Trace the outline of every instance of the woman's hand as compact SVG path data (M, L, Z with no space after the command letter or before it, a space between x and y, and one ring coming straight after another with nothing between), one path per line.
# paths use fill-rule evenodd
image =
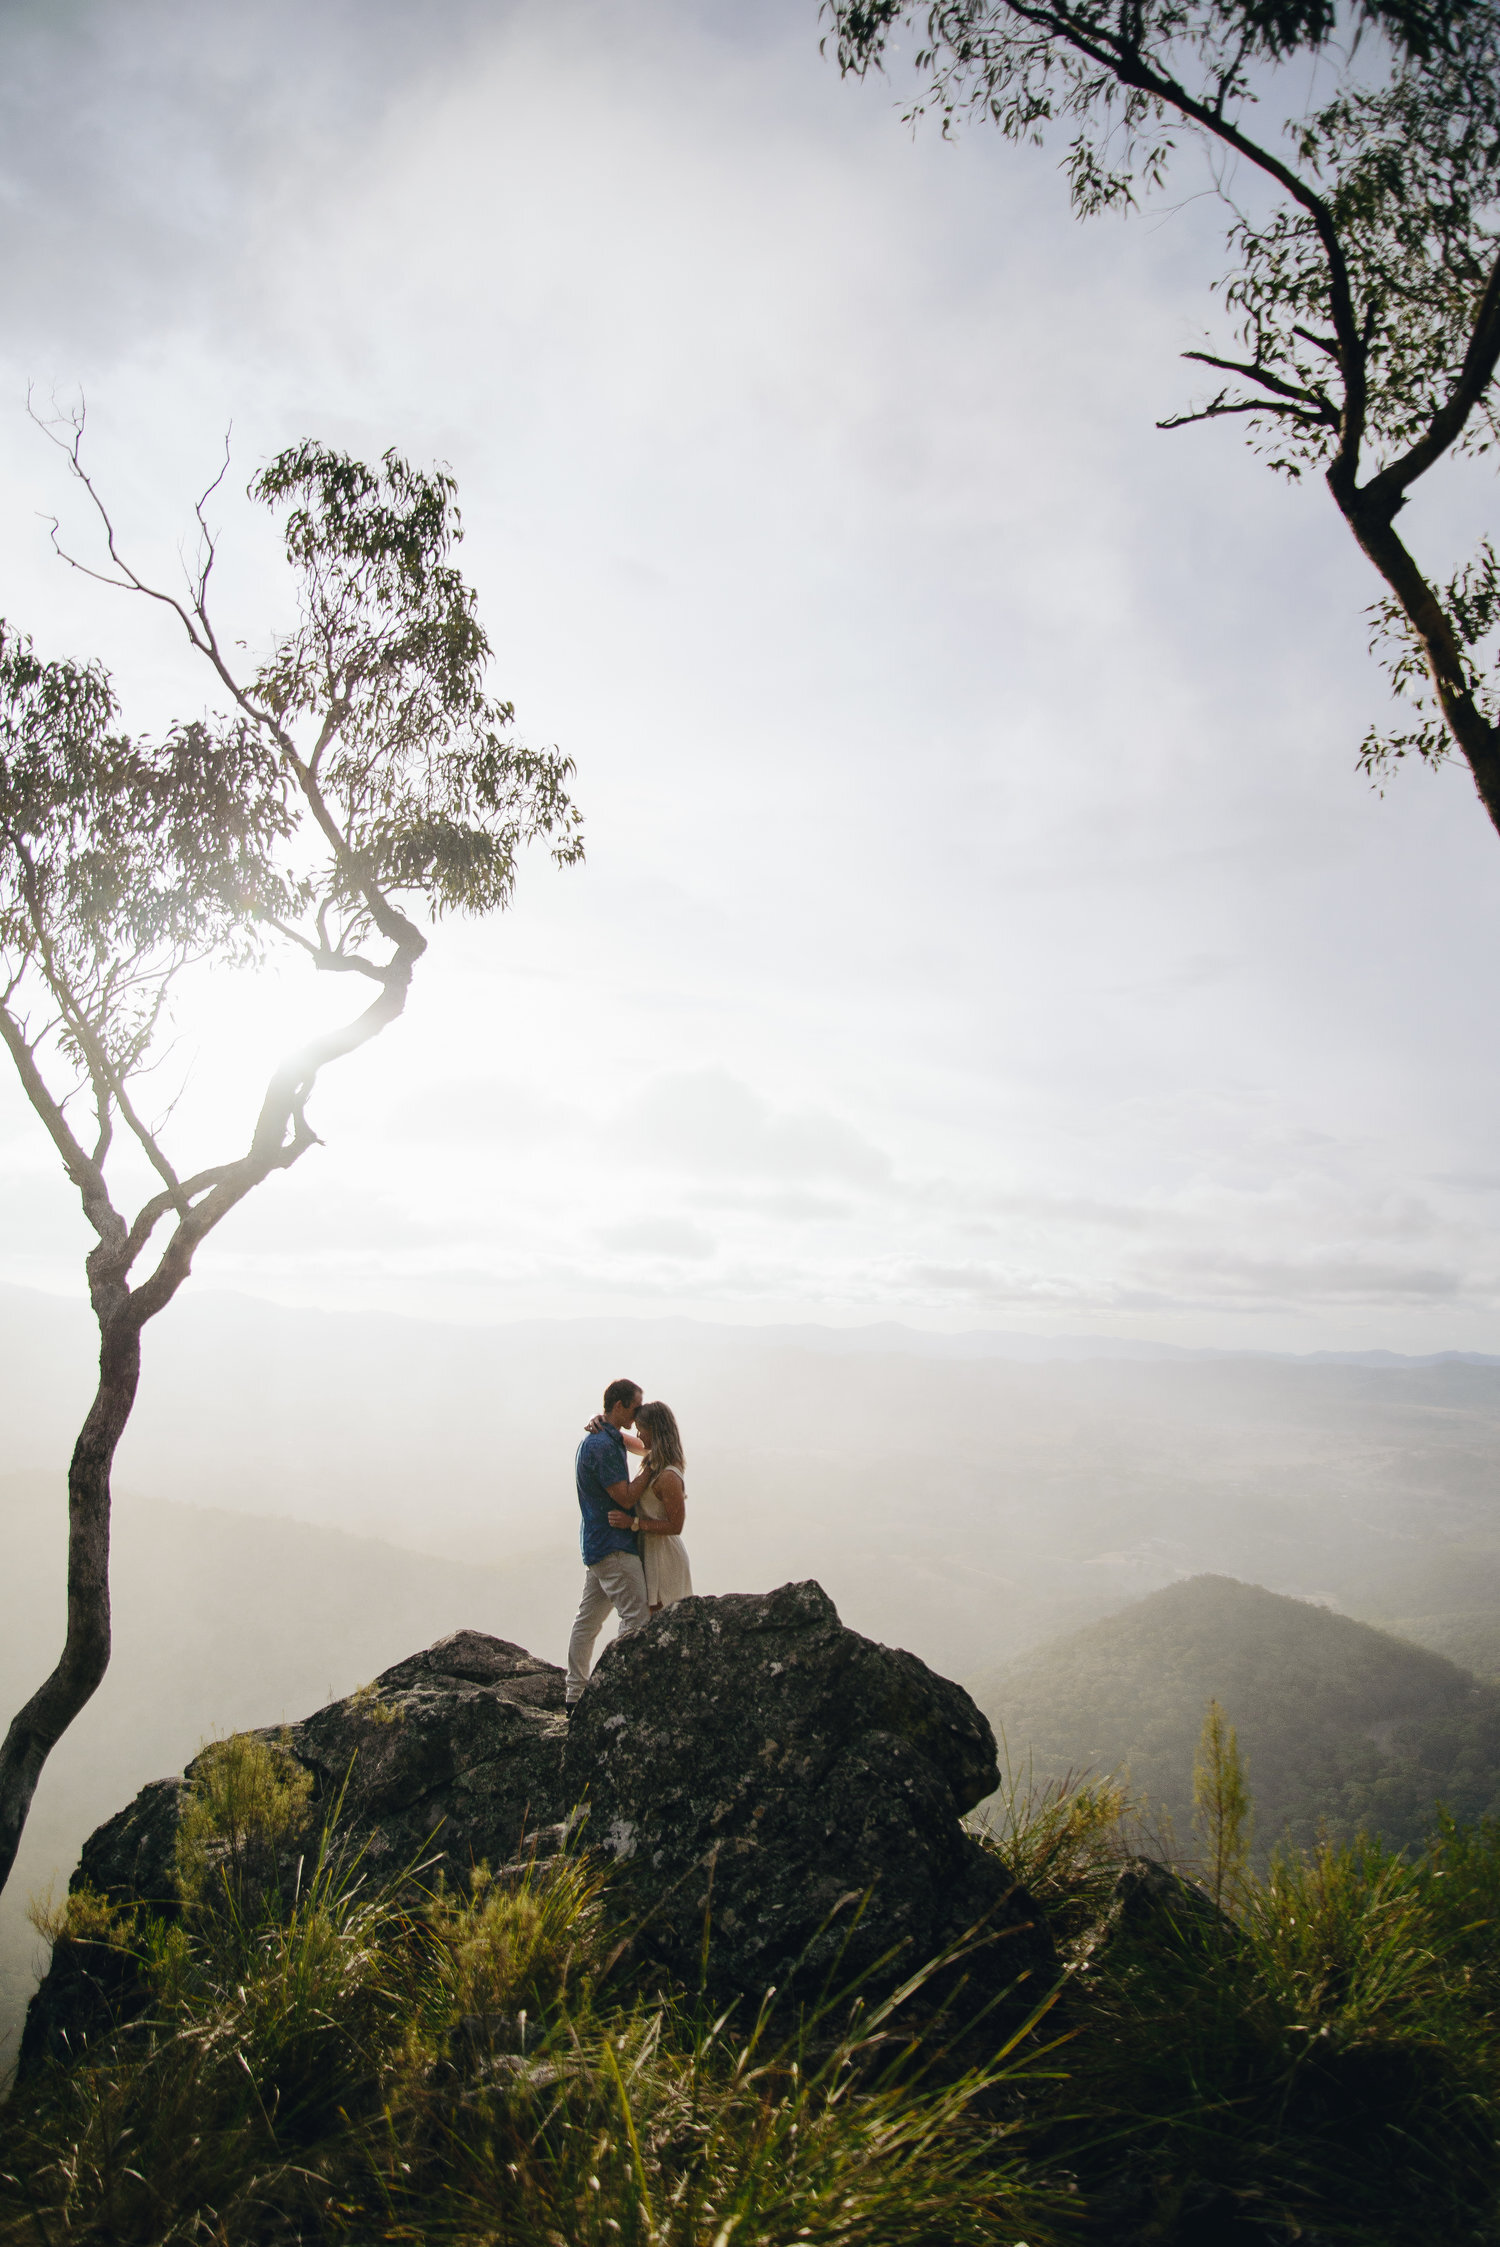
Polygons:
M635 1530L636 1520L634 1515L617 1508L611 1508L607 1517L610 1526L619 1529Z

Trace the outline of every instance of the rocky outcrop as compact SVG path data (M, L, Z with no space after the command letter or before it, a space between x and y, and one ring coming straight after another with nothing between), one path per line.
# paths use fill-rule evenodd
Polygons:
M461 1631L396 1665L359 1691L286 1728L268 1728L259 1736L286 1749L313 1778L309 1817L315 1829L333 1813L364 1848L364 1862L376 1879L420 1867L424 1883L442 1874L461 1884L474 1864L503 1865L532 1834L563 1818L564 1672L518 1647L474 1631ZM121 1904L144 1903L167 1917L179 1909L173 1866L179 1807L199 1758L178 1778L153 1781L88 1839L71 1882ZM62 1942L29 2009L19 2058L23 2072L44 2055L61 2056L130 2008L133 1993L117 1954L94 1942Z
M696 1981L707 1922L711 1983L728 1995L860 1977L876 1996L977 1927L980 1941L940 1987L974 2013L1022 1985L1028 2010L1053 1970L1052 1949L1036 1912L998 1858L964 1830L961 1816L997 1785L994 1735L968 1695L912 1657L846 1630L822 1588L810 1582L761 1596L687 1599L607 1651L570 1725L563 1715L563 1672L510 1644L465 1630L395 1666L359 1692L265 1738L284 1747L311 1776L314 1822L336 1811L377 1875L423 1866L461 1883L475 1864L504 1865L531 1836L584 1807L586 1840L616 1867L615 1891L646 1949L677 1976ZM172 1913L177 1822L185 1777L155 1782L89 1839L71 1885ZM22 2064L76 2042L96 1981L90 1946L61 1944L28 2020Z
M461 1631L389 1669L369 1685L288 1728L269 1728L259 1736L284 1746L313 1777L313 1816L326 1817L338 1803L341 1821L365 1843L368 1864L383 1874L423 1862L459 1878L476 1862L498 1863L513 1855L525 1832L563 1816L564 1672L518 1647L473 1631ZM198 1768L196 1758L180 1779L154 1781L87 1841L71 1885L171 1913L177 1907L172 1862L182 1788Z
M478 1861L498 1866L513 1855L527 1832L561 1819L567 1807L562 1792L565 1672L515 1646L474 1631L461 1631L384 1672L364 1691L317 1713L281 1736L313 1775L316 1801L329 1807L343 1790L342 1819L368 1840L367 1863L382 1875L436 1856L450 1877L461 1877Z
M1030 2010L1054 1968L1052 1948L1035 1909L996 1855L964 1829L962 1815L998 1786L994 1733L967 1694L909 1654L877 1645L843 1626L828 1596L811 1581L766 1595L687 1599L665 1611L650 1628L609 1648L569 1730L565 1793L588 1803L588 1840L616 1864L618 1888L640 1919L643 1940L678 1977L697 1978L707 1926L710 1982L724 1995L863 1978L876 1996L977 1927L982 1939L965 1961L966 2003L977 2009L1022 1983Z

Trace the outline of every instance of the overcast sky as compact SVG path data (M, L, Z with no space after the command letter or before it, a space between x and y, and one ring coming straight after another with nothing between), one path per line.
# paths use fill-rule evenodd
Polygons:
M1382 800L1353 769L1382 686L1364 651L1371 578L1321 492L1276 483L1226 428L1160 435L1153 420L1183 403L1219 257L1214 206L1192 198L1131 223L1073 224L1052 156L907 129L891 84L844 85L819 51L816 0L298 0L10 0L0 16L0 209L7 279L0 387L0 609L50 653L105 655L137 725L200 709L208 692L161 619L72 577L49 557L44 514L86 531L23 396L88 397L91 457L137 550L165 571L232 423L236 490L264 456L299 435L452 463L468 527L464 552L523 733L575 757L589 863L566 874L530 861L510 916L440 930L398 1029L324 1080L313 1116L327 1143L235 1217L197 1261L204 1280L282 1299L476 1318L637 1312L1126 1334L1236 1347L1500 1348L1500 1083L1492 990L1500 943L1500 849L1461 773L1404 775ZM197 1055L181 1141L191 1157L242 1140L272 1055L332 994L296 974L191 993L177 1056ZM75 1288L83 1232L40 1132L7 1082L0 1097L5 1278ZM257 641L286 611L274 544L232 492L223 504L225 634ZM1411 509L1412 536L1445 561L1490 507L1487 472L1467 469Z

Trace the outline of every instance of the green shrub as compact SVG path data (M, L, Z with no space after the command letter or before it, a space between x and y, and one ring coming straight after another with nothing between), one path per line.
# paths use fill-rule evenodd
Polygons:
M1067 2165L1089 2206L1123 2238L1168 2242L1321 2239L1386 2247L1500 2238L1500 1824L1461 1827L1446 1818L1414 1862L1367 1840L1276 1851L1264 1880L1248 1871L1244 1841L1252 1809L1221 1712L1203 1753L1206 1863L1219 1871L1222 1907L1190 1885L1122 1918L1110 1907L1128 1843L1100 1817L1107 1787L1011 1793L1002 1836L1015 1865L1029 1865L1057 1925L1083 1929L1068 1946L1072 1972L1060 2011L1063 2080L1038 2114L1026 2148L1042 2167Z
M185 1903L200 1903L211 1887L223 1889L241 1901L250 1882L275 1885L279 1872L279 1853L300 1831L307 1818L313 1780L285 1745L269 1745L255 1734L238 1734L207 1747L195 1762L179 1813L174 1850L177 1885Z
M1000 1789L985 1807L975 1826L982 1843L996 1851L1042 1908L1061 1947L1091 1932L1109 1901L1125 1850L1124 1829L1130 1806L1125 1788L1114 1780L1064 1778L1037 1782L1030 1768L1019 1774L1007 1767Z

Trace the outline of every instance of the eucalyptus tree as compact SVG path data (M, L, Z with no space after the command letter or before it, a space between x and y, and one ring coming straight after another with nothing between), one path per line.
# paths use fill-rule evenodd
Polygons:
M71 466L97 508L103 541L95 576L171 611L213 678L221 713L145 739L123 730L111 680L97 663L41 659L23 635L0 625L0 1036L93 1230L85 1276L100 1335L99 1382L69 1462L66 1637L55 1668L12 1720L0 1756L0 1886L8 1876L45 1758L102 1680L110 1655L109 1556L112 1460L138 1391L143 1329L183 1287L199 1244L256 1188L318 1144L307 1110L321 1071L369 1043L402 1014L432 916L491 913L510 903L521 849L542 838L562 866L583 855L568 759L515 740L512 708L487 692L489 644L452 552L461 534L453 480L388 454L374 467L309 442L280 454L252 480L250 496L280 514L297 599L295 624L242 663L221 635L208 598L216 551L200 502L201 554L181 594L154 586L129 563L81 460L81 426L65 443ZM174 990L191 968L252 966L277 947L360 990L363 1002L278 1062L242 1138L214 1162L187 1170L174 1161L172 1115L152 1114L145 1074L162 1060ZM121 1171L149 1177L132 1206L117 1189Z
M1348 527L1383 581L1372 639L1411 715L1366 737L1359 761L1375 777L1411 753L1435 765L1456 751L1466 760L1490 820L1500 829L1500 702L1494 674L1500 638L1500 562L1487 538L1454 573L1418 557L1396 522L1420 481L1447 460L1486 453L1498 432L1494 379L1500 344L1500 12L1498 0L1370 0L1350 13L1328 0L936 0L829 0L841 68L859 74L881 64L897 27L914 29L919 90L910 114L934 111L948 132L965 116L989 122L1017 142L1064 136L1063 163L1079 215L1124 210L1161 185L1185 146L1195 144L1223 208L1228 266L1216 284L1228 335L1185 355L1213 371L1207 393L1160 427L1237 417L1272 467L1293 478L1317 470Z

